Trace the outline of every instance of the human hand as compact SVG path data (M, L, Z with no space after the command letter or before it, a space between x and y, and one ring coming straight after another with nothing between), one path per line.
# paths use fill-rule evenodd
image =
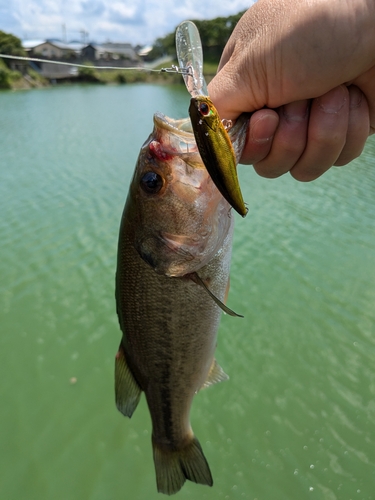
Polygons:
M306 181L315 179L333 165L344 165L360 154L370 131L375 131L375 31L373 27L375 19L375 6L372 1L353 0L350 6L340 0L305 2L295 2L290 0L259 0L242 18L233 33L223 53L218 74L209 85L210 95L221 116L232 120L244 111L255 111L251 117L248 137L241 163L252 163L259 174L268 177L276 177L288 171L298 180ZM265 106L275 109L259 109Z

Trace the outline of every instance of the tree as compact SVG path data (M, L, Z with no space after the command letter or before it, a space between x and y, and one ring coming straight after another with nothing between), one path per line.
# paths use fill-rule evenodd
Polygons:
M21 40L17 37L11 34L6 33L0 30L0 52L1 54L17 56L21 56L25 57L26 53L22 46ZM6 59L4 61L9 67L9 61Z
M11 34L6 33L0 30L0 53L8 55L21 56L26 56L26 53L22 46L21 40L17 37Z
M220 17L210 20L197 20L193 21L196 25L199 31L202 43L202 47L205 61L217 64L219 61L225 46L231 34L237 23L244 13L246 11L243 11L237 14L227 17Z
M196 25L200 33L204 57L204 61L218 64L224 47L237 23L245 11L228 17L220 17L210 20L193 20ZM152 50L148 56L149 61L165 55L169 55L174 56L176 52L175 49L175 31L162 38L158 38L155 42Z
M4 63L3 59L0 58L0 89L7 89L11 88L10 75L10 71L6 66Z
M159 38L153 43L153 48L148 55L146 60L154 60L167 55L174 56L175 54L175 36L174 32L164 36L166 37Z

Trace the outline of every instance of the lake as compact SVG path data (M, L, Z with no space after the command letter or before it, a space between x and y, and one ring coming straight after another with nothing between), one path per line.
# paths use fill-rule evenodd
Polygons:
M0 92L0 392L0 498L6 500L136 500L163 498L157 493L151 447L151 424L144 396L131 421L122 416L114 407L114 359L121 336L115 311L114 279L119 222L139 149L152 129L152 114L158 110L176 118L186 116L190 97L183 86L144 85L112 86L70 86L18 92ZM313 183L299 183L287 175L271 181L257 176L250 166L239 166L241 187L250 212L245 220L237 215L228 306L246 317L222 317L216 357L231 379L196 395L190 419L213 473L214 486L210 488L187 482L179 494L178 499L321 500L375 500L375 137L370 139L362 156L347 167L334 168Z

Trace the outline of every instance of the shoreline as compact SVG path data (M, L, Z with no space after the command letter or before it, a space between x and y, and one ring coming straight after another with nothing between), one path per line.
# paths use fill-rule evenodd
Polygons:
M24 74L15 75L14 71L12 76L8 81L8 86L3 86L0 90L27 90L35 88L46 88L60 85L81 84L92 84L99 85L140 83L165 84L183 84L183 80L181 74L164 72L156 73L150 73L145 71L129 70L98 70L90 68L85 68L80 70L78 76L56 79L48 79L31 70ZM204 75L208 84L214 76L211 66L207 75Z

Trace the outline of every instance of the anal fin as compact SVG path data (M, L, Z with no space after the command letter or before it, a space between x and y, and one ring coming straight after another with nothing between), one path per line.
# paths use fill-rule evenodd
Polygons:
M201 388L202 389L206 388L212 385L229 379L229 377L217 362L216 359L213 359L206 381L204 383Z
M130 370L127 364L123 348L121 344L120 345L119 350L116 355L115 362L115 394L116 406L121 413L130 418L135 410L139 402L141 394L141 390Z

